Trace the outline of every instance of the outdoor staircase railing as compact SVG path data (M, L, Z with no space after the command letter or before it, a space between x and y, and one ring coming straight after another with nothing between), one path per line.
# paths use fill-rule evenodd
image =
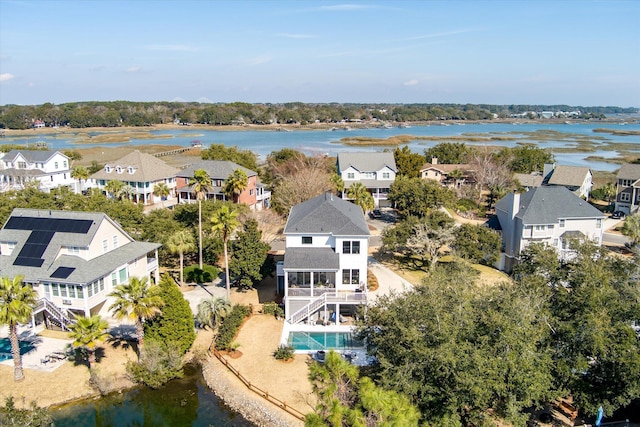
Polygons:
M63 330L70 331L69 325L76 322L71 318L62 310L53 304L52 302L45 298L38 299L38 301L34 309L34 313L45 311L51 316L50 321Z
M326 303L326 293L309 302L309 303L292 314L289 320L291 324L295 324L307 318Z
M312 300L307 304L292 314L288 320L292 324L296 324L308 317L324 305L328 303L366 303L367 299L367 292L337 292L327 292Z

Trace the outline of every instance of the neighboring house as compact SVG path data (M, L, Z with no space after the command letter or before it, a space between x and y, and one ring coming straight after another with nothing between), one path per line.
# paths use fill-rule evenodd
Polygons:
M337 169L344 183L345 190L342 197L347 200L346 190L357 182L362 183L372 195L376 207L388 206L387 196L391 185L395 180L397 169L393 153L389 152L343 152L337 154Z
M103 169L91 175L87 187L98 188L105 192L108 181L120 181L132 187L131 194L126 195L135 202L150 205L161 201L161 197L153 195L154 187L160 183L165 183L170 191L170 199L176 187L175 175L179 169L170 166L154 156L136 150L116 161L107 163Z
M543 177L543 185L554 186L564 186L581 198L588 200L590 192L593 186L592 179L592 173L588 167L580 167L560 165L553 164L544 164Z
M259 183L257 173L230 161L204 160L194 164L187 168L176 173L177 187L177 191L180 203L193 203L197 201L196 196L190 184L196 170L201 169L206 171L211 180L211 188L205 197L208 199L227 200L229 197L223 192L224 182L237 169L243 170L248 177L247 186L238 196L236 202L248 205L253 210L260 210L264 207L269 207L271 194L263 185Z
M544 178L540 172L536 172L529 174L524 174L518 173L514 174L514 177L523 188L528 191L534 188L542 186L543 180Z
M327 193L292 207L284 232L286 240L284 262L278 265L278 280L279 288L284 290L285 316L288 331L323 331L322 326L330 323L339 328L342 319L355 314L355 306L366 304L367 288L367 266L369 230L361 207L331 194ZM350 326L342 325L348 331Z
M640 205L640 164L623 164L620 169L617 175L617 188L616 205L615 209L626 213L627 214L633 214L638 212Z
M475 183L471 166L467 164L439 164L438 159L434 157L430 163L426 163L420 170L420 177L423 179L427 179L434 180L444 185L458 188L464 184ZM457 173L450 176L453 171L459 171L459 176Z
M538 187L522 194L510 193L499 201L496 205L496 212L502 232L503 254L499 268L510 272L518 260L521 252L531 243L540 242L555 248L562 259L569 259L574 254L569 245L572 239L590 240L598 245L602 245L604 214L563 186L551 187Z
M159 276L157 250L161 245L157 243L136 242L114 221L103 213L41 210L29 209L14 209L9 218L0 231L0 277L24 276L23 281L37 292L39 301L34 312L33 323L45 322L49 326L64 327L72 318L70 314L89 316L95 314L108 315L108 295L117 285L127 282L130 277L154 277L157 283Z
M37 183L40 190L47 192L54 188L61 187L68 187L74 191L76 180L71 178L70 159L60 151L44 150L12 150L3 155L0 160L0 191L19 190L31 183Z

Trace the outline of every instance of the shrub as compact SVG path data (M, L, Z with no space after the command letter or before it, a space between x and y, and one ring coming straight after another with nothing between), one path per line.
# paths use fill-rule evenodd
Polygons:
M369 291L374 291L378 289L379 285L377 278L370 269L367 272L367 287Z
M49 414L47 409L37 406L36 402L32 402L28 408L17 408L15 404L13 396L10 396L5 398L5 403L4 407L0 406L0 425L7 426L28 426L32 427L49 426L55 426L53 418Z
M294 358L294 348L291 346L284 345L280 345L273 354L276 359L278 360L282 360L286 361L290 360Z
M157 389L172 379L177 378L181 378L183 374L182 368L183 364L181 353L177 345L170 343L159 343L155 341L147 340L139 362L129 361L126 366L127 371L133 381L144 384L149 387Z
M201 270L198 265L193 265L185 268L184 271L185 282L190 283L201 283L212 282L219 274L219 269L215 266L205 264Z
M227 316L223 320L218 330L218 335L215 342L215 348L218 350L233 350L233 341L241 324L246 317L248 317L251 312L251 308L249 306L241 305L235 305Z
M456 202L455 206L457 210L457 211L462 212L474 211L478 210L478 206L473 200L469 199L460 199Z
M263 305L263 314L271 315L275 315L276 309L278 307L276 303L274 302L268 302Z

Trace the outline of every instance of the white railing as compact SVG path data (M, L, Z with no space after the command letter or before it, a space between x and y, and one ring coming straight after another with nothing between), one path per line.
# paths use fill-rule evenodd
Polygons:
M149 272L153 271L158 268L158 259L156 258L147 258L147 272Z
M323 295L313 300L309 303L291 315L289 321L293 324L298 323L308 317L317 310L325 304L325 300L326 294Z
M61 329L69 331L71 329L67 326L75 322L63 311L52 303L52 302L45 298L40 298L37 302L36 306L34 308L34 314L43 311L47 311L52 317L55 322L60 324Z
M291 324L295 324L311 316L316 311L326 304L331 303L366 303L367 299L367 292L358 292L344 291L342 292L327 292L312 300L306 305L295 312L290 316L289 321Z

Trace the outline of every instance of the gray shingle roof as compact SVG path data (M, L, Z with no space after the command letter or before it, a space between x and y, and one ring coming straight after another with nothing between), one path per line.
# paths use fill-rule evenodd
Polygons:
M551 176L548 181L548 184L553 185L560 185L580 187L584 182L585 178L590 171L590 169L586 167L581 167L561 165L557 165L553 171Z
M302 248L296 247L294 248L288 248L285 255L284 264L284 269L302 269L309 270L312 265L314 270L333 270L337 271L339 268L339 254L335 253L331 248Z
M180 170L167 164L163 161L149 154L142 153L137 150L116 161L107 163L113 170L109 173L106 172L106 167L92 175L90 178L95 179L113 180L143 182L151 182L173 177ZM118 173L114 170L118 166L122 167L122 172ZM130 174L126 169L131 166L135 171Z
M18 154L22 154L25 159L30 162L36 162L41 163L45 162L58 152L54 150L11 150L2 157L3 161L12 161L16 158ZM65 158L69 158L61 153Z
M65 255L57 257L62 246L72 246L85 247L90 244L103 221L109 221L120 230L126 234L116 222L112 220L104 213L25 209L14 209L10 217L31 217L61 219L91 220L92 224L86 233L55 232L41 257L44 261L41 267L33 267L13 264L32 231L3 228L0 232L0 241L17 242L12 254L0 256L0 276L12 276L23 275L26 282L36 282L49 278L59 266L76 268L66 279L57 281L76 283L85 283L90 282L109 273L119 266L129 262L161 246L157 243L140 242L130 241L117 248L88 261L76 256Z
M284 233L319 233L346 236L368 236L370 233L361 207L329 193L326 193L292 207L285 229Z
M604 214L563 186L539 187L531 189L531 190L520 195L520 208L516 216L522 220L523 224L528 225L557 223L559 219L586 218L604 218ZM507 196L499 201L496 205L496 209L509 212L511 210L509 205L511 199Z
M535 174L527 174L515 173L514 178L524 187L538 187L542 185L543 180L543 176L539 174L533 175Z
M620 169L617 175L617 179L627 179L636 180L640 179L640 164L623 164Z
M337 156L337 162L342 173L351 166L361 172L369 172L378 171L382 169L386 166L397 173L397 169L393 153L389 152L340 152Z
M247 175L249 177L257 175L255 171L250 170L233 162L229 161L208 160L204 160L193 164L183 170L177 172L174 176L189 178L193 177L195 170L202 169L206 171L210 178L215 179L226 179L237 169L243 170Z

